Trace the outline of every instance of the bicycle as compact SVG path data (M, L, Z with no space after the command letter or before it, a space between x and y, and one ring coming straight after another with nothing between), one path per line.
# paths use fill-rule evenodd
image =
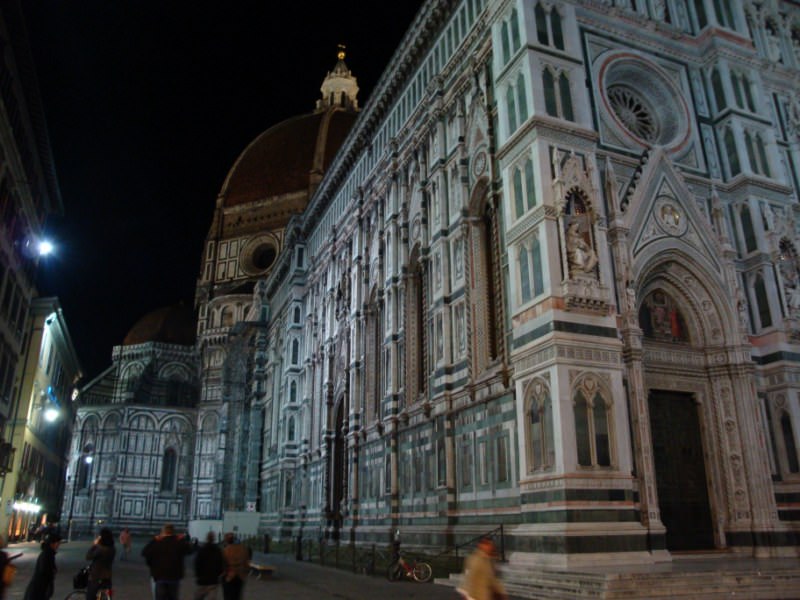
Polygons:
M387 574L389 581L398 581L403 578L408 578L420 583L428 582L432 576L432 569L430 564L415 559L407 560L401 555L398 560L389 566Z
M87 600L86 589L74 589L65 596L64 600ZM102 588L98 590L95 600L112 600L113 590L112 588Z

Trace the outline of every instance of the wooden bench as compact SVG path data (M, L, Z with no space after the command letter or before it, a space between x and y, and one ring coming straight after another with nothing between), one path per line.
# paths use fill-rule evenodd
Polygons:
M256 575L258 579L265 578L270 578L275 570L275 567L254 562L250 560L249 565L251 575Z

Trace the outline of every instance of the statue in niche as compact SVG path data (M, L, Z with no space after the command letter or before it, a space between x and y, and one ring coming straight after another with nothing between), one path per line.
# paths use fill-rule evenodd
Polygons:
M782 62L782 55L780 45L780 40L777 33L777 28L772 22L768 21L765 28L765 33L767 45L767 53L770 60L774 62Z
M780 244L780 255L779 270L782 280L786 297L786 301L787 307L792 314L792 316L796 316L800 310L800 276L798 273L798 261L796 256L788 241L782 240Z
M570 277L573 277L593 273L598 261L597 255L591 245L587 235L581 232L578 220L573 220L568 226L566 236L567 255L568 259Z

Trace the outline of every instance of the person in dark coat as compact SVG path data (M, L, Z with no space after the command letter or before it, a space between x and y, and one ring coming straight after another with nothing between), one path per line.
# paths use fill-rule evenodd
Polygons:
M25 591L24 600L48 600L52 597L54 590L54 581L57 570L55 560L56 554L61 542L61 537L56 533L52 533L45 538L41 545L41 551L37 559L33 575Z
M180 592L180 582L184 575L184 557L193 552L193 547L185 535L175 535L174 528L172 524L165 524L161 532L146 544L142 551L142 555L150 569L151 576L155 584L155 600L179 600Z
M114 539L111 530L107 528L101 529L99 537L95 540L93 545L88 551L86 555L86 559L91 561L89 567L89 578L86 593L86 597L90 599L96 598L97 594L100 589L111 589L112 585L112 567L115 554Z
M213 600L217 599L217 591L221 578L225 571L226 565L222 551L219 546L215 543L216 539L214 532L210 531L207 535L206 542L197 552L194 562L194 566L196 581L196 588L194 600L203 600L207 598Z

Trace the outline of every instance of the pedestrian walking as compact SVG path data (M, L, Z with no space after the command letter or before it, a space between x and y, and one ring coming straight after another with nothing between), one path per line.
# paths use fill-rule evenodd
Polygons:
M216 543L216 536L211 530L207 535L205 544L199 548L195 556L194 565L196 583L195 600L202 600L207 599L216 600L218 588L222 577L225 573L226 563L221 549Z
M132 543L132 537L129 528L126 527L122 529L119 537L120 547L121 547L120 560L123 561L130 555Z
M155 600L178 600L180 593L180 583L184 575L184 558L193 552L193 547L184 534L176 535L172 524L164 524L160 534L155 536L142 550L142 555L145 559L150 569L151 576L155 584Z
M478 543L476 550L465 560L464 585L458 590L469 600L504 600L508 598L504 587L497 576L494 562L496 558L496 548L492 540L488 538L483 538Z
M225 546L223 550L223 555L225 559L226 567L225 575L223 581L223 594L224 600L240 600L242 594L244 582L249 570L250 550L236 540L234 534L230 532L224 535Z
M90 560L88 582L86 593L87 599L94 599L100 589L111 589L112 585L112 567L115 554L114 540L114 536L109 528L102 528L99 535L95 540L91 548L87 551L86 559Z
M25 591L24 600L48 600L52 597L54 590L54 584L55 576L57 571L55 557L61 542L61 536L56 533L52 533L45 538L41 545L41 551L37 559L33 575Z

